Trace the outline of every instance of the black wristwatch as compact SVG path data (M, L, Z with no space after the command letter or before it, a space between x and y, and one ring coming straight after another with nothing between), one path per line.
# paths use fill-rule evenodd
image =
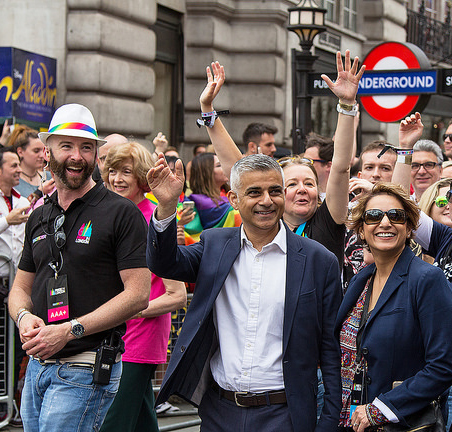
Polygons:
M71 332L72 335L74 336L78 339L84 336L85 330L82 324L76 319L72 319L70 322L72 327Z

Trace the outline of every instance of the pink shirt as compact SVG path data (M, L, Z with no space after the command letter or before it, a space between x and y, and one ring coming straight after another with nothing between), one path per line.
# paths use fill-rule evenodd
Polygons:
M154 364L165 363L167 359L167 352L171 323L171 314L169 313L153 318L132 319L126 322L127 328L126 334L123 338L125 343L125 352L122 357L123 361L135 363L145 363ZM154 299L165 293L165 288L162 279L152 273L150 300ZM138 205L148 223L156 206L145 198Z

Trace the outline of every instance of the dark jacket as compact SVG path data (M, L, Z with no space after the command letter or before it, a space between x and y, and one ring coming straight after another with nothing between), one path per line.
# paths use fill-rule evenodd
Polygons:
M286 289L283 336L283 372L286 393L294 430L299 432L322 431L329 432L337 427L340 409L340 354L338 341L334 336L334 323L340 301L340 279L338 262L335 256L318 243L295 234L287 229L287 256ZM194 295L189 308L179 337L171 358L157 402L162 402L175 392L194 404L199 404L211 380L209 360L216 348L213 318L213 305L240 250L240 228L225 228L205 230L202 234L200 242L189 246L176 246L176 223L174 222L162 233L157 233L151 223L149 231L147 257L149 269L159 276L191 282L197 281ZM316 429L317 364L321 365L325 387L325 403L322 416Z
M452 383L452 291L442 271L414 256L409 247L405 248L394 267L363 331L362 342L363 352L368 364L368 402L372 402L376 396L403 422L404 417L417 411L426 406L450 387ZM367 281L376 267L374 263L362 270L352 279L339 311L335 330L338 334L347 314L354 306ZM402 385L392 390L393 381L403 381Z

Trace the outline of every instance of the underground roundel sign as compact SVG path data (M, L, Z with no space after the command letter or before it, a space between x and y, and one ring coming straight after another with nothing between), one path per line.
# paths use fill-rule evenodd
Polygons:
M418 82L430 82L428 78L416 76L409 76L408 70L426 70L431 68L429 60L421 49L411 43L385 42L372 49L362 63L366 66L366 73L361 80L358 94L362 94L360 101L362 106L372 118L384 122L396 122L416 111L422 111L428 102L430 95L413 92L412 84ZM375 85L374 94L379 92L381 88L386 86L387 90L397 88L397 94L364 96L367 83ZM382 73L378 78L371 71L392 71L392 74L386 75ZM408 89L404 95L404 88Z

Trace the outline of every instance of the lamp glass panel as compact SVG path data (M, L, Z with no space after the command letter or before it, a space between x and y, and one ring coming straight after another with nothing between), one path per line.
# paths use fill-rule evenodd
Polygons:
M292 11L290 12L289 21L290 25L298 25L299 23L299 11Z
M309 11L300 11L300 24L303 24L308 25L313 24L313 18L314 20L313 13L314 12L307 10Z
M319 11L318 11L313 14L315 14L314 18L314 22L316 25L323 26L324 24L324 13Z

